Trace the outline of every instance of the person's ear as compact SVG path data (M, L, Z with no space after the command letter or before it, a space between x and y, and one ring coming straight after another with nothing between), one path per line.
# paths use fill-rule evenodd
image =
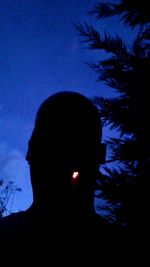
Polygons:
M99 163L101 164L105 164L106 160L106 144L102 143L103 144L100 144L99 150L98 154L99 152Z

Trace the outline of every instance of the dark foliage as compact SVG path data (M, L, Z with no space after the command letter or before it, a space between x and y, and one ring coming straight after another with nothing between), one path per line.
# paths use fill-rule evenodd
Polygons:
M0 182L0 213L0 219L4 214L6 215L10 215L12 212L12 208L15 196L17 192L21 192L22 191L21 188L17 187L14 183L15 182L10 181L8 182L1 179Z
M121 21L122 21L132 27L134 27L139 24L142 25L149 22L150 20L149 4L147 0L142 1L138 0L129 0L131 1L126 0L118 1L114 4L115 1L110 2L106 3L104 2L99 4L94 7L92 11L88 12L93 15L98 19L112 16L116 16L116 15L121 17Z
M116 207L116 214L119 223L126 225L131 225L140 229L146 225L148 225L149 195L148 191L150 178L149 164L150 160L150 149L149 110L150 64L150 14L147 1L131 1L123 0L115 4L109 3L99 3L90 13L99 19L116 15L121 17L122 21L132 27L140 25L139 31L131 46L127 46L119 36L113 37L107 33L103 36L100 32L91 25L86 23L76 25L76 29L90 49L104 50L108 54L108 58L99 62L89 63L90 67L98 73L98 81L104 81L107 85L118 93L118 97L108 98L96 97L95 102L99 109L102 116L103 125L110 125L110 128L117 130L120 137L116 138L111 138L106 141L110 156L107 163L114 163L113 168L106 165L105 170L108 176L99 186L103 192L103 197L108 198Z

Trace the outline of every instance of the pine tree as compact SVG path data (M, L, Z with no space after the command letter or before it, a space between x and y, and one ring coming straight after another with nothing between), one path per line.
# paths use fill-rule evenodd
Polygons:
M104 50L110 57L97 63L88 64L97 72L99 81L104 81L108 87L113 88L118 93L118 97L108 98L96 97L95 101L100 111L104 125L110 125L111 129L115 129L121 134L119 138L110 138L107 142L107 147L112 152L108 162L114 163L117 167L110 168L106 164L105 169L108 174L109 178L102 182L100 180L100 187L103 191L103 197L108 198L112 203L117 204L115 211L119 223L132 227L139 228L146 227L146 221L148 226L149 195L150 175L149 165L150 161L150 139L149 116L149 108L150 104L149 100L150 70L150 13L147 1L123 0L116 4L112 3L102 3L96 6L90 13L98 19L102 19L106 17L119 16L125 24L133 28L139 26L139 31L135 39L130 47L126 45L124 41L117 35L114 37L105 32L104 38L101 33L91 25L87 24L77 24L76 27L78 32L90 49Z

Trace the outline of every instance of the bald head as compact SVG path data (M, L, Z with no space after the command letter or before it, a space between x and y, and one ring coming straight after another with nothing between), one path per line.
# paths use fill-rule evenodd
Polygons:
M93 157L95 160L96 151L101 139L101 129L100 118L97 109L89 99L78 93L70 92L61 92L51 96L44 101L40 107L37 114L35 124L34 130L31 137L30 144L30 150L27 157L30 163L33 159L33 161L37 158L42 156L42 159L45 156L58 161L60 157L61 160L65 159L77 161L81 163L81 165L85 158L87 162L88 158L91 160L91 152Z
M101 149L101 136L102 132L100 118L97 108L94 105L89 99L79 93L69 92L61 92L51 96L44 101L38 110L35 122L35 126L29 143L27 158L30 165L32 184L36 192L41 191L45 195L45 191L54 188L59 187L63 193L63 198L71 193L70 188L76 188L76 196L75 204L80 198L78 197L84 193L82 192L88 192L93 189L92 185L95 181L96 173L98 171L103 152Z

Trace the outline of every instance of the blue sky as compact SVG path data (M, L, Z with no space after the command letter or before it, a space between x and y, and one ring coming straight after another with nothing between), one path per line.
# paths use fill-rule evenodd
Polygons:
M0 128L0 178L11 180L15 182L23 191L17 194L13 206L13 210L23 210L29 207L32 202L32 191L30 181L29 169L25 159L27 144L33 128L35 115L39 106L45 98L58 91L68 90L82 93L89 97L97 95L102 96L110 96L114 93L107 89L103 83L96 83L96 74L83 63L93 60L97 60L105 56L104 52L90 51L81 44L73 25L74 22L80 22L87 21L91 22L102 32L107 31L112 34L119 33L126 41L130 43L134 35L132 31L123 27L123 25L118 25L118 20L114 19L104 20L99 22L88 16L87 12L98 2L93 0L24 0L4 0L0 2ZM109 135L108 129L104 135Z

